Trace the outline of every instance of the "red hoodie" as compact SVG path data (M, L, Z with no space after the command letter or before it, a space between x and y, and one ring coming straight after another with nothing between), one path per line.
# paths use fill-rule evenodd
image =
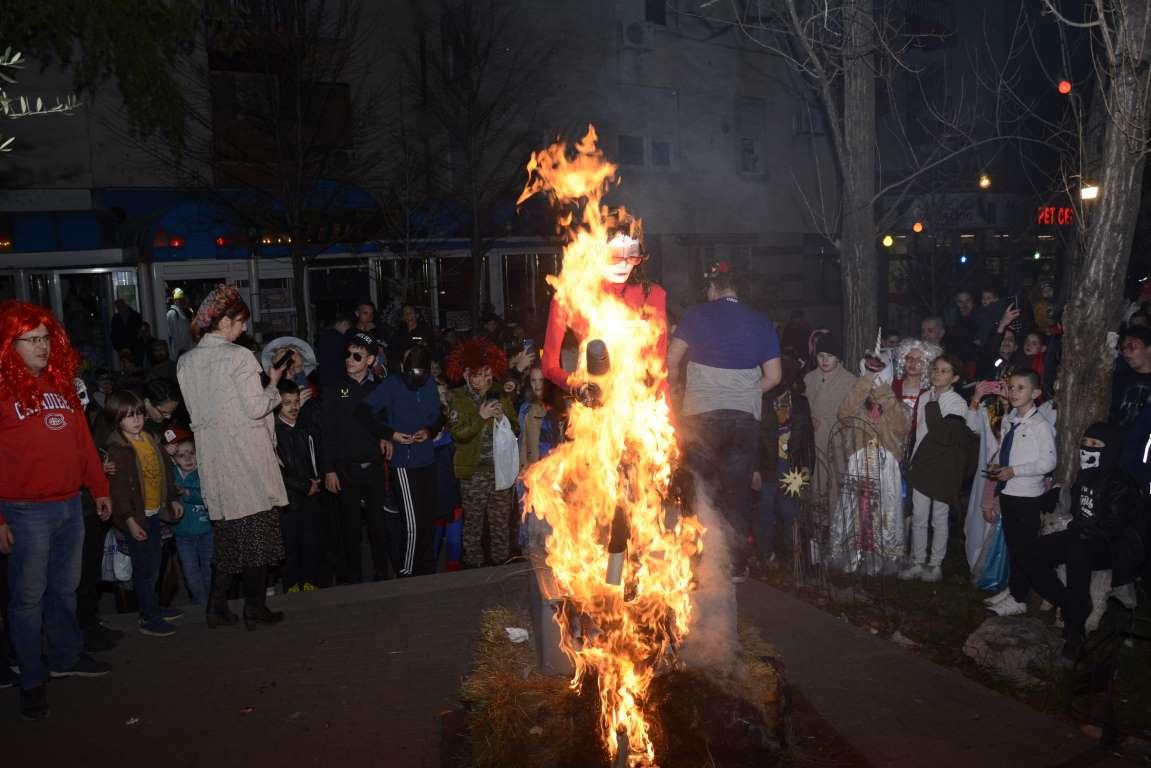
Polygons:
M86 486L94 498L108 497L109 493L108 481L103 473L101 461L82 410L54 392L43 392L40 396L40 408L29 410L11 400L0 401L0 500L43 502L68 499Z

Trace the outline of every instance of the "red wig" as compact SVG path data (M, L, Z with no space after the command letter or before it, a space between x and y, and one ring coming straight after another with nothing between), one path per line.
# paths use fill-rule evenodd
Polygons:
M50 310L26 302L7 300L0 303L0 399L13 400L30 409L39 408L41 392L52 391L67 399L76 408L80 407L74 381L80 360L72 346L66 333ZM48 365L40 375L33 377L16 348L14 339L36 329L41 325L47 330L51 344Z
M460 381L466 371L477 371L490 367L493 379L501 379L506 372L508 363L505 353L497 346L485 338L477 337L468 340L455 347L446 359L445 372L451 381Z

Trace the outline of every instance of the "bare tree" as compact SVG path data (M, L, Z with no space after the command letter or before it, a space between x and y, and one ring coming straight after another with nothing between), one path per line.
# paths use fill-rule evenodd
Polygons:
M477 328L484 297L485 259L495 240L505 233L497 230L497 213L510 209L523 182L524 169L531 150L541 144L538 123L552 92L546 66L553 52L513 4L499 0L440 0L435 3L412 0L413 46L405 55L409 78L418 90L417 104L434 135L428 136L425 150L429 175L437 180L437 187L458 203L466 215L472 277L471 314Z
M946 80L930 84L923 80L923 67L912 63L911 51L951 34L945 31L908 29L900 4L877 4L876 0L776 0L752 16L736 13L741 28L751 41L787 61L814 108L825 122L841 192L837 200L829 195L805 196L814 223L839 250L843 285L846 347L855 356L871 345L878 323L881 274L877 251L877 234L893 224L906 197L946 187L939 175L982 147L1004 140L1006 116L997 102L988 111L986 100L975 98L977 86L974 82L946 88ZM1009 52L996 75L988 79L995 90L1011 80ZM888 106L888 119L880 121L877 106Z
M1072 135L1064 168L1064 186L1072 200L1080 204L1082 250L1064 284L1071 286L1064 313L1063 358L1059 376L1061 402L1075 406L1060 408L1058 454L1064 459L1058 473L1065 486L1077 470L1077 443L1088 424L1107 417L1115 350L1107 334L1119 325L1123 308L1123 289L1141 203L1141 190L1151 129L1149 107L1151 92L1151 6L1148 0L1117 0L1084 5L1084 18L1069 18L1048 0L1043 5L1064 30L1089 30L1096 86L1088 109L1075 99L1066 129ZM1078 192L1088 180L1096 184L1100 193L1094 202L1080 202Z
M275 1L210 2L204 28L204 55L178 61L175 76L184 89L186 126L181 144L170 143L163 149L176 157L157 154L183 186L205 190L234 213L251 236L247 242L254 258L268 245L285 246L291 260L297 329L305 334L308 320L305 286L308 263L335 244L373 237L379 226L379 206L369 191L380 187L387 144L387 92L377 67L379 48L363 3L358 0L293 0Z

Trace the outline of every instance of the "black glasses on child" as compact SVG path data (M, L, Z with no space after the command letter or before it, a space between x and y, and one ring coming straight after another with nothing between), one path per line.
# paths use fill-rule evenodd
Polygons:
M360 362L364 359L365 355L359 352L347 351L344 359L352 358L355 362Z

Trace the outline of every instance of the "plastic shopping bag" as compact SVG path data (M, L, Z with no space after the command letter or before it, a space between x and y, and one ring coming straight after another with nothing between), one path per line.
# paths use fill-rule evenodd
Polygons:
M973 580L976 587L991 592L998 592L1007 587L1010 573L1009 558L1000 518L989 529L973 572Z
M493 452L495 479L495 490L504 490L513 486L519 473L519 448L517 439L507 418L500 418L495 425L493 436Z
M114 530L109 530L104 541L104 550L102 562L102 580L109 582L129 582L132 578L132 565L130 556L124 551L126 548L119 539L120 534Z

